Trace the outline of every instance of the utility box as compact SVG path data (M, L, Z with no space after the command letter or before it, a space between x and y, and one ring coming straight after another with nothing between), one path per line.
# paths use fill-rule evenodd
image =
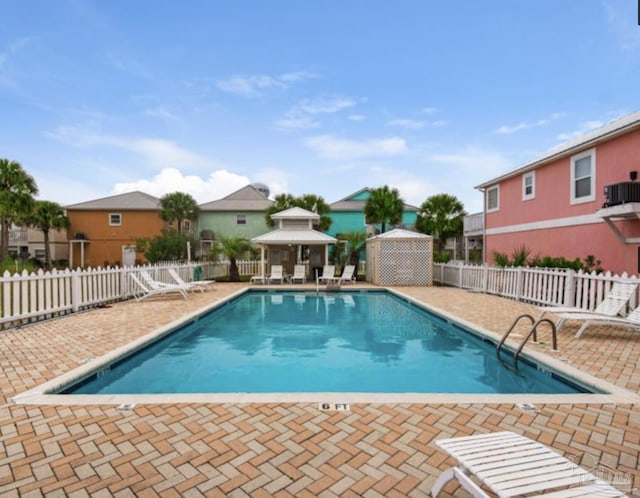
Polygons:
M366 248L366 265L367 281L377 285L408 286L414 286L418 285L429 286L433 284L433 241L431 236L402 229L395 229L367 239Z

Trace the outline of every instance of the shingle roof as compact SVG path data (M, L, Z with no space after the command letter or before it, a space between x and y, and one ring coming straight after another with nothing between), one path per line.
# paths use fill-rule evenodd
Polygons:
M306 245L335 243L337 239L318 231L306 229L278 229L256 237L252 238L251 241L258 244L277 245L281 245L290 243L295 244L302 244Z
M160 199L151 195L138 191L120 194L85 202L64 206L68 210L156 210L160 210Z
M329 205L331 211L348 211L363 212L367 200L352 200L350 199L365 191L369 191L372 190L366 187L352 194ZM418 211L419 207L404 203L404 211Z
M274 201L267 198L259 191L251 185L247 185L221 199L202 204L198 207L202 211L264 211L272 205Z
M474 188L483 189L492 186L502 181L511 177L516 176L563 157L571 155L594 146L600 143L634 130L640 128L640 111L636 111L613 121L594 131L583 135L574 140L567 142L547 151L546 153L530 162L500 176L492 179L477 186Z

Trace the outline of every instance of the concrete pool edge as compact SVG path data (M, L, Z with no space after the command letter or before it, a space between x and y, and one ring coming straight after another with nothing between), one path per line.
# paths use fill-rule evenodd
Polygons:
M298 403L321 403L325 402L346 403L446 403L452 404L469 403L547 403L560 404L565 403L582 404L589 403L608 404L612 403L627 404L640 404L640 396L632 392L592 376L543 353L531 351L522 354L552 372L599 392L594 393L562 394L412 393L330 393L310 392L288 393L225 393L81 395L55 393L105 369L122 358L169 334L178 328L226 304L253 289L244 287L221 300L194 311L131 342L117 348L98 358L92 358L84 364L36 387L11 398L12 403L32 405L95 405L114 404L118 405L152 403ZM501 338L494 333L390 288L377 288L374 292L386 291L458 325L477 335L483 336L495 343ZM285 288L274 292L300 290ZM368 292L363 289L353 289L357 292Z

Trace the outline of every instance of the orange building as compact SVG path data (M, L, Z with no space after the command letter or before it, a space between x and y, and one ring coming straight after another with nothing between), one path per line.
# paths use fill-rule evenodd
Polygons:
M65 207L69 219L71 223L68 233L69 245L69 264L70 268L79 267L129 266L138 263L145 263L144 254L135 252L136 240L143 238L157 237L168 224L160 218L160 199L144 193L136 191L71 205Z

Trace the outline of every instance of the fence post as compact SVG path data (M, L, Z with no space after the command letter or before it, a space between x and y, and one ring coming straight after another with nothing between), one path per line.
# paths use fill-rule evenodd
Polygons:
M516 301L520 301L523 293L523 266L522 268L521 266L517 268L516 283L516 293L515 297Z
M74 312L78 312L82 298L82 284L80 274L82 270L78 269L76 270L72 270L71 275L71 288L72 310Z
M575 295L576 291L575 286L576 282L575 277L575 271L571 269L567 271L567 277L565 281L563 301L563 305L569 307L575 306Z
M458 288L463 288L463 266L461 265L457 265L458 271L459 271L458 282Z
M487 293L488 285L488 281L489 269L486 263L483 267L483 272L482 291L483 293Z

